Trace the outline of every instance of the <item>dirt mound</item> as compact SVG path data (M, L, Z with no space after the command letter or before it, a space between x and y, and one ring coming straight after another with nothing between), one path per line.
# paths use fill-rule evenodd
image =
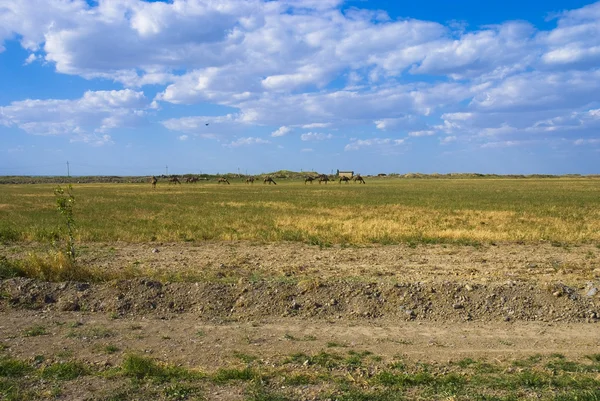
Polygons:
M154 314L166 317L184 312L191 313L206 321L243 321L278 316L290 316L323 319L372 319L383 318L404 320L453 321L507 321L511 320L532 321L595 322L600 320L600 300L597 287L591 283L576 289L560 283L537 286L525 282L509 281L499 284L481 284L458 282L428 283L369 283L334 280L323 282L309 280L290 283L267 281L254 282L242 280L235 284L206 282L192 283L166 283L145 279L125 280L99 284L77 283L53 283L19 278L0 281L1 310L25 308L38 310L104 312L121 316Z

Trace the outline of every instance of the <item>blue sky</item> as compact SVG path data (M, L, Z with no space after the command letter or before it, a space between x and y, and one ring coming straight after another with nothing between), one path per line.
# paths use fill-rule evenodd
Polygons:
M363 174L420 172L425 173L475 172L505 174L600 174L600 1L422 1L418 2L341 0L176 0L167 2L132 0L3 0L0 15L0 175L66 175L68 160L71 175L140 175L169 174L238 172L256 174L282 169L319 171L354 170Z

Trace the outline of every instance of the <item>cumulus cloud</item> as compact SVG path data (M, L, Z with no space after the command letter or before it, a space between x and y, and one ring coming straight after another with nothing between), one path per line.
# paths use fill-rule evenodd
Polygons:
M245 125L242 115L236 114L229 114L222 116L199 116L176 118L167 119L160 122L164 127L172 131L181 132L188 135L193 135L205 138L212 139L234 135L242 130Z
M300 136L302 137L300 137L302 141L322 141L324 140L333 138L333 134L326 134L322 133L308 132L310 133L305 133Z
M274 137L280 137L285 135L291 131L291 130L289 127L283 126L271 133L271 136Z
M7 126L15 126L30 134L41 135L68 135L86 142L101 144L111 143L111 138L105 133L117 128L139 126L145 118L145 109L148 105L148 101L142 92L127 89L119 91L87 91L82 98L71 100L53 99L43 100L34 100L30 99L12 102L9 106L0 107L0 124ZM98 137L94 134L103 134Z
M247 0L149 2L138 0L117 0L94 2L79 0L5 0L0 13L0 51L7 40L17 39L30 54L24 62L43 61L60 73L111 80L136 90L93 92L77 100L19 100L0 108L0 124L18 127L30 133L51 135L68 134L81 138L93 133L101 142L104 135L117 128L136 124L150 107L160 114L162 106L208 104L228 107L224 116L189 116L160 120L169 130L210 138L241 137L246 127L281 127L271 133L271 137L283 136L298 126L310 130L364 127L416 137L444 134L439 143L517 143L559 137L589 141L597 138L598 120L591 111L597 110L600 87L600 2L554 15L555 27L542 30L525 21L510 21L471 29L452 23L445 24L417 19L391 19L385 12L363 9L359 6L342 9L343 0ZM403 140L360 138L346 145L346 150L392 146ZM151 84L156 90L150 104L141 91ZM329 139L311 132L300 138L304 140Z
M435 134L435 131L433 130L423 130L419 131L413 131L408 133L408 135L412 137L416 137L431 136Z
M309 123L311 124L306 124L302 125L302 128L306 129L325 128L331 126L331 123Z
M458 139L457 138L456 136L447 136L445 137L440 139L440 143L443 145L450 144L448 143L454 142Z
M344 149L346 151L354 151L358 150L362 148L374 148L372 147L381 148L386 148L399 146L404 143L404 139L378 138L371 139L365 139L367 140L356 139L347 144Z
M246 137L244 138L240 138L236 140L232 141L224 146L229 147L233 147L248 146L260 144L268 144L271 142L270 141L255 137Z

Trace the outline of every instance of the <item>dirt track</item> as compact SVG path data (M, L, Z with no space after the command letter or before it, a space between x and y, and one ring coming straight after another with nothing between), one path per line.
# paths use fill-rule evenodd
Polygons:
M127 352L140 352L171 363L210 370L236 363L235 354L257 355L266 365L298 352L312 355L333 346L369 351L388 359L399 355L410 360L441 362L469 357L505 361L533 354L561 353L573 359L600 352L600 290L600 250L595 246L562 247L503 244L481 247L449 246L393 246L358 248L323 248L298 244L209 243L205 244L87 244L79 261L97 269L136 269L155 277L99 283L46 283L23 278L0 281L0 342L15 356L32 359L36 355L55 355L75 349L77 358L95 365L115 366ZM5 245L0 251L12 258L23 257L30 249ZM195 282L160 282L156 277L197 277ZM42 326L48 331L42 336L23 336L28 328ZM110 343L120 351L110 355L97 351ZM234 393L216 399L236 399Z

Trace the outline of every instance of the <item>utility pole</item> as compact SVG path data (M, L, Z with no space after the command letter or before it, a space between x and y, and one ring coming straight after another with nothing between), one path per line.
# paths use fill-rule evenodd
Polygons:
M69 161L67 161L67 176L70 177Z
M168 164L166 167L166 174L168 177Z

